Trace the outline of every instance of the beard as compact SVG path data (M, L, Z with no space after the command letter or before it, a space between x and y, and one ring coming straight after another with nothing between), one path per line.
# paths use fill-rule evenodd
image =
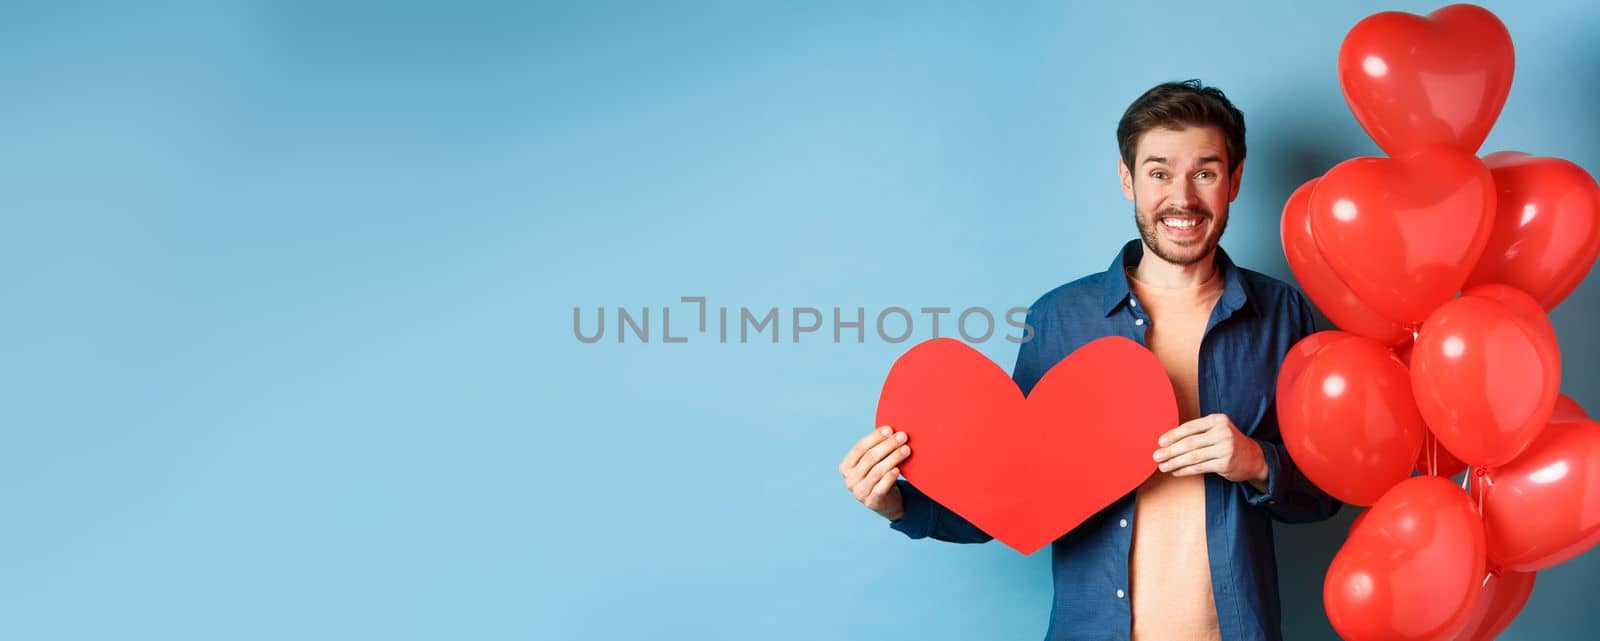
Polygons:
M1141 213L1135 205L1135 219L1143 242L1156 256L1169 263L1181 266L1192 265L1208 257L1213 253L1225 230L1228 216L1225 210L1219 218L1203 205L1194 209L1166 208L1147 216ZM1180 245L1170 243L1165 247L1157 227L1159 219L1169 215L1204 216L1204 224L1213 226L1203 238Z

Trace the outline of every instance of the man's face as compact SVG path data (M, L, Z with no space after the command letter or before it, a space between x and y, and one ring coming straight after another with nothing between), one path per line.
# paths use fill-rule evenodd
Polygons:
M1208 257L1216 247L1226 227L1229 203L1237 196L1243 164L1230 174L1225 138L1219 128L1209 126L1180 129L1157 128L1144 132L1136 143L1135 166L1130 168L1119 157L1119 172L1125 197L1134 202L1135 218L1146 247L1160 259L1176 265L1190 265Z

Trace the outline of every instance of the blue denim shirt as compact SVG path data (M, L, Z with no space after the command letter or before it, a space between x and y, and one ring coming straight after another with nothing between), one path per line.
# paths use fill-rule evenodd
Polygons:
M1298 340L1314 331L1312 310L1303 295L1285 283L1235 265L1219 247L1215 260L1225 286L1201 340L1198 371L1199 403L1202 415L1225 413L1241 431L1261 444L1269 472L1267 492L1211 474L1204 475L1208 556L1221 636L1225 641L1277 641L1281 639L1279 601L1272 521L1309 522L1330 518L1341 505L1312 484L1292 463L1278 431L1274 399L1276 375L1283 357ZM1134 495L1132 491L1052 543L1053 603L1046 641L1127 641L1130 637L1129 556L1134 522ZM1028 321L1037 333L1021 346L1013 374L1016 384L1027 394L1049 368L1092 339L1118 335L1145 344L1149 316L1131 293L1124 270L1137 265L1144 251L1141 241L1129 241L1105 272L1089 275L1048 292L1031 307ZM912 538L930 538L957 543L982 543L993 538L900 479L905 514L891 526Z

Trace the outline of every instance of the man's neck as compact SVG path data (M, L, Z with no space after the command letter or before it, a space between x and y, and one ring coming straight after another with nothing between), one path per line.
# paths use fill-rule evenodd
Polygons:
M1204 258L1189 265L1180 265L1168 262L1157 255L1146 246L1140 261L1134 272L1134 277L1142 283L1160 288L1184 288L1196 286L1206 282L1215 274L1215 249Z

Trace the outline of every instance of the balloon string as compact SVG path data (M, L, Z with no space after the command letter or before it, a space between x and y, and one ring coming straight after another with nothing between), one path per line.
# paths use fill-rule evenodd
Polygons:
M1424 450L1427 458L1427 476L1439 476L1438 461L1438 445L1436 437L1428 430L1424 431L1425 446ZM1411 323L1405 328L1410 330L1412 337L1412 348L1415 349L1415 344L1420 335L1421 323ZM1464 491L1467 486L1463 485Z
M1425 431L1424 437L1425 441L1425 449L1427 460L1427 475L1432 476L1438 476L1438 446L1436 437L1429 431Z
M1469 467L1467 474L1469 479L1475 477L1476 481L1473 493L1478 514L1482 522L1485 539L1488 540L1490 526L1484 510L1484 502L1488 486L1492 484L1485 468L1479 467Z

